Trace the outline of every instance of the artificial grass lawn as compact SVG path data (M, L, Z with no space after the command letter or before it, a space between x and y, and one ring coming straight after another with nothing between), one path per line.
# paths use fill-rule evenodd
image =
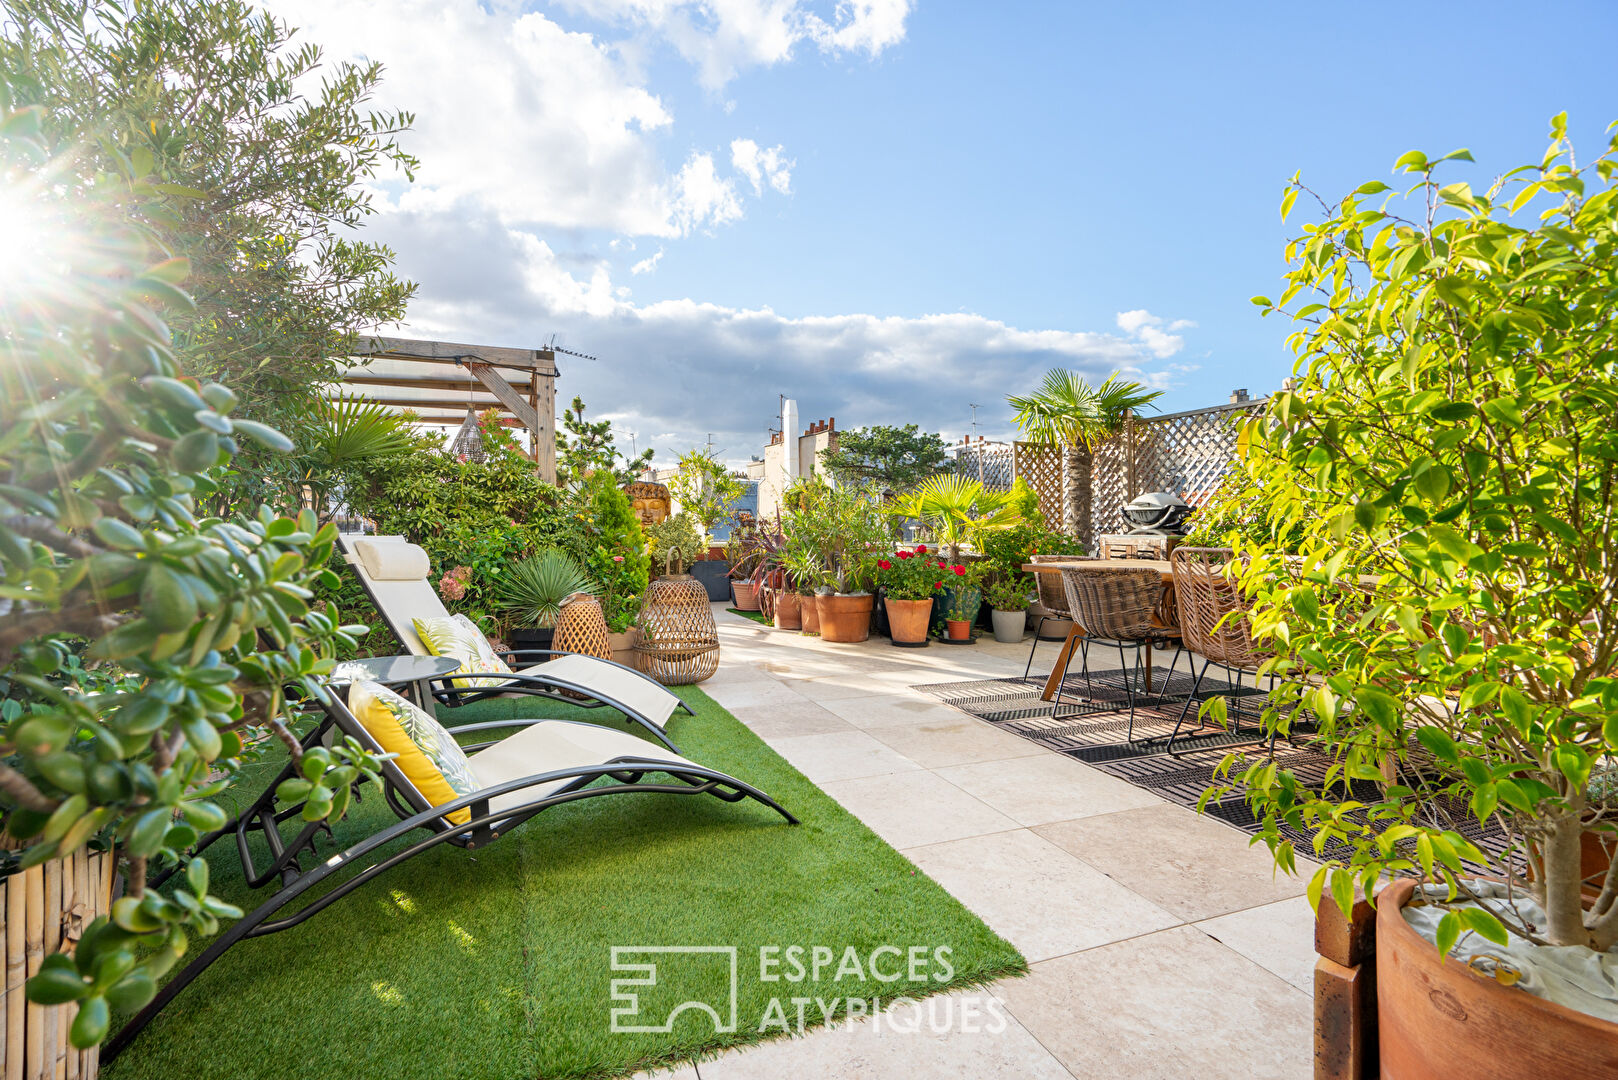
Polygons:
M773 626L773 621L763 615L762 611L756 610L746 610L732 607L725 610L766 626Z
M780 1035L768 1001L777 996L790 1025L798 1023L793 997L821 997L805 1011L806 1027L841 1013L847 997L916 997L1026 971L1025 959L955 900L800 774L699 689L678 689L697 715L675 714L668 730L688 756L766 790L804 822L794 827L759 803L652 794L616 795L553 807L485 849L469 852L446 845L417 856L292 930L239 943L182 993L104 1073L111 1079L386 1077L390 1080L617 1076ZM669 1033L613 1034L611 980L636 977L610 968L611 946L738 945L738 1023L734 1033L716 1034L712 1019L692 1008L680 1014ZM626 962L659 964L660 986L628 988L641 996L639 1012L627 1024L660 1025L678 1002L699 998L723 1009L729 983L727 957L636 955ZM836 956L815 981L760 981L759 946L802 946L806 969L818 944ZM453 710L447 724L536 714L591 719L590 710L499 699ZM925 947L920 981L873 982L868 966L874 949ZM209 851L217 891L247 909L270 892L248 893L229 840ZM370 791L335 832L342 847L396 820L377 791ZM832 973L854 947L867 980ZM950 978L939 983L931 950L949 946ZM907 964L886 953L876 966L890 976Z

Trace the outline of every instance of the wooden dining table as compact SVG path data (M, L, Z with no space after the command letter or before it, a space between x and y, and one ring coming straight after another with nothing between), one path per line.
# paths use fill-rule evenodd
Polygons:
M1138 570L1151 569L1159 571L1162 579L1163 593L1158 606L1158 620L1167 629L1178 629L1171 564L1165 560L1135 559L1086 559L1082 560L1029 563L1021 567L1022 571L1038 574L1059 574L1065 570L1097 571L1128 569ZM1074 650L1087 632L1077 621L1073 621L1041 695L1042 700L1053 700ZM1146 690L1150 693L1150 668L1148 664Z

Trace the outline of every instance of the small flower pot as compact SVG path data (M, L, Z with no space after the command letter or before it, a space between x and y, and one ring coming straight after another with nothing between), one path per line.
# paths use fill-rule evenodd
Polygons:
M991 614L994 638L999 643L1021 643L1026 623L1026 613L1022 611L1009 611L993 610Z
M799 594L801 629L801 633L818 635L820 628L819 612L817 599L813 593L808 594Z
M874 605L874 596L869 593L853 594L824 594L816 596L821 636L824 641L842 643L856 643L865 641L869 636L872 613Z
M799 594L795 591L774 591L774 624L777 628L797 630L802 628L801 605Z
M615 662L638 670L637 655L634 649L639 640L639 629L633 626L625 632L608 634L609 647L611 651L611 659Z
M967 620L946 619L947 639L954 641L965 641L970 640L971 622Z
M752 582L734 580L731 584L734 594L735 607L742 611L757 611L761 609L758 596L759 586Z
M888 598L884 601L891 638L894 645L904 647L918 647L927 644L927 632L932 606L931 598L920 600L907 600Z

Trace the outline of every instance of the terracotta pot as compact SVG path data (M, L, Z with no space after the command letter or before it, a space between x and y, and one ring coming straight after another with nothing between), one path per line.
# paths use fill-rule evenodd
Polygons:
M800 606L801 629L804 634L818 634L820 626L818 604L816 598L813 594L799 594Z
M634 626L622 633L609 633L608 638L612 661L638 670L637 653L633 650L639 639L639 630Z
M1618 1076L1618 1025L1581 1013L1478 974L1454 959L1443 961L1434 945L1422 938L1403 918L1400 910L1413 893L1414 883L1406 879L1388 886L1378 897L1376 924L1376 982L1381 1080L1519 1080L1525 1078L1588 1080Z
M775 594L774 624L777 628L797 630L802 628L801 607L801 597L794 591L780 591Z
M970 640L971 623L967 620L947 619L946 623L947 627L947 635L950 640Z
M927 630L933 602L931 598L920 600L906 600L886 598L884 602L891 636L895 644L924 642L927 637Z
M732 584L736 609L744 611L756 611L760 608L758 597L759 586L753 582L734 580Z
M867 593L853 595L823 594L816 597L822 639L829 642L854 643L866 641L869 635L872 611L874 606L874 595Z

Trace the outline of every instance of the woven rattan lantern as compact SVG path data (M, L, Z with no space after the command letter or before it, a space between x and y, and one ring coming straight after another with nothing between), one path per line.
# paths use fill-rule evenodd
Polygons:
M697 683L713 675L718 666L720 645L705 586L689 575L674 575L659 578L648 586L637 622L641 639L634 649L640 657L642 671L665 686Z
M609 660L612 656L607 625L600 604L596 598L583 594L575 594L562 604L554 633L552 648L557 651L583 654Z

